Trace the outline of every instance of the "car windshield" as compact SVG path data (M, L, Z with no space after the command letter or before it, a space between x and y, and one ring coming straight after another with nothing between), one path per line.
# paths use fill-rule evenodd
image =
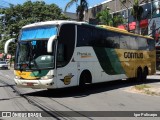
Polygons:
M6 62L4 61L0 61L0 64L6 64Z
M31 28L22 30L21 34L20 39L18 42L18 46L17 47L15 65L15 69L24 70L30 70L30 69L34 70L38 70L45 69L54 68L54 52L55 44L53 41L53 51L52 53L48 53L47 51L47 47L48 39L52 36L57 34L57 28L52 26L53 27L44 26L46 27Z

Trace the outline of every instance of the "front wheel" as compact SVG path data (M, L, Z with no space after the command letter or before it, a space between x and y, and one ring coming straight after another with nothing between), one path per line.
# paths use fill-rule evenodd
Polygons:
M80 76L79 85L80 88L84 89L86 87L86 83L91 83L92 79L91 73L87 70L85 70L85 72L84 70Z
M79 87L83 89L83 87L84 89L86 85L87 75L88 74L82 73L80 77Z

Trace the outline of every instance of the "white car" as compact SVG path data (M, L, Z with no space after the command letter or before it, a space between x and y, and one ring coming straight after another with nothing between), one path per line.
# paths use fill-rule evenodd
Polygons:
M0 61L0 69L8 69L8 65L6 61Z

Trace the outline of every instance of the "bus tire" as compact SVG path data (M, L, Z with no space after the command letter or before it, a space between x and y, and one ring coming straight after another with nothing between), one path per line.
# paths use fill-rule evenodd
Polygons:
M136 80L138 82L142 81L143 76L142 75L142 70L140 66L138 69L137 67L137 71Z
M145 82L148 74L148 68L146 66L143 71L142 81L144 82L144 80Z
M91 73L87 70L84 70L81 74L80 76L79 85L80 88L85 88L86 87L86 83L91 83L92 79Z

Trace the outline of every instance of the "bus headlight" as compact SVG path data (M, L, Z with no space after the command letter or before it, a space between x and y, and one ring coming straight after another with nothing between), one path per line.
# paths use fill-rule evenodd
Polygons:
M44 80L48 79L51 79L55 76L53 75L47 75L40 78Z
M15 76L16 79L21 79L21 77L19 76Z

